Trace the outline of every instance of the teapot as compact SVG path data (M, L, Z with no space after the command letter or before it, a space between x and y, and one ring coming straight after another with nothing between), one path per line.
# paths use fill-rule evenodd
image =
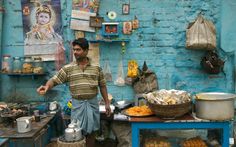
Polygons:
M65 140L68 141L78 141L82 139L83 138L81 128L78 128L80 127L76 125L78 124L71 122L73 123L71 123L67 126L69 127L65 129Z
M57 110L58 106L58 105L57 101L52 101L54 102L50 102L49 105L49 109L50 111L54 111Z

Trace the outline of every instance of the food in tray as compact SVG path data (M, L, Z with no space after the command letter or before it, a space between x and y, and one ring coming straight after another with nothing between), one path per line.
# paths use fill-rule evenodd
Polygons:
M181 147L207 147L206 143L199 137L193 137L195 138L191 138L186 140L181 143Z
M160 90L148 93L143 95L146 100L147 98L147 101L154 104L169 105L180 104L184 103L189 102L191 101L191 97L189 93L185 91L181 90L177 90L173 89L169 90L162 89Z
M144 147L171 147L171 143L166 139L161 139L157 137L158 138L149 138L145 139L145 142Z
M151 110L147 105L142 105L144 106L137 106L131 107L126 110L125 111L126 114L130 116L144 116L153 115L154 114Z

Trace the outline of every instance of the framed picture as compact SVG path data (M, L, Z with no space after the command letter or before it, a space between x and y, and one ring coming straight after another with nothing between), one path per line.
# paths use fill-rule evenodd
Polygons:
M106 22L102 23L102 35L105 36L118 36L119 34L119 23L117 22Z
M128 15L130 11L130 5L128 4L123 4L122 7L122 14L124 15Z
M104 18L102 17L90 16L90 24L89 22L90 27L95 27L99 28L102 27L102 24L104 20Z
M123 34L127 34L127 35L132 33L132 22L128 21L127 22L123 22Z

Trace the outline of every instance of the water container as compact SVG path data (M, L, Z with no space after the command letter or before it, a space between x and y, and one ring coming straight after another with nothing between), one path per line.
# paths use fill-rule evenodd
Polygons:
M25 73L32 73L33 72L33 68L32 59L31 57L24 57L24 62L22 66L22 72Z
M11 71L11 56L9 55L3 55L2 62L2 72L3 72L7 73Z
M13 64L12 62L13 69L13 73L21 73L22 71L22 65L21 58L19 57L13 57Z
M35 57L34 60L34 66L33 73L43 73L44 71L42 58L40 57Z

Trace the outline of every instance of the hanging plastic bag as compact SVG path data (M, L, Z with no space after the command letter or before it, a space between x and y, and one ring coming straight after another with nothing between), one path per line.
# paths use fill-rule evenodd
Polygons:
M114 82L115 85L120 86L124 86L125 85L124 74L123 68L123 64L122 60L120 60L118 68L117 77L115 81Z
M127 77L134 78L138 76L138 64L136 60L131 60L128 62L128 66Z
M211 21L204 19L202 15L200 14L199 14L196 20L188 25L186 32L186 48L189 49L199 49L208 50L212 50L216 48L216 30L214 25Z
M105 79L107 80L105 81L112 81L112 75L110 67L109 62L107 59L104 64L103 70Z

